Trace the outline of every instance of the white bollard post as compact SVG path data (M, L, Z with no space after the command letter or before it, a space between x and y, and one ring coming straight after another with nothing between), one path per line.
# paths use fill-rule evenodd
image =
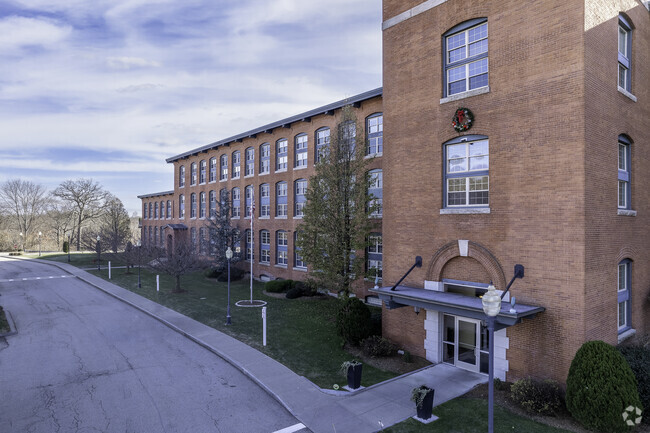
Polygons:
M266 321L267 317L266 313L267 307L262 307L263 330L263 346L266 346L267 344L267 326Z
M111 277L111 263L109 260L108 265L108 278L110 281Z
M156 282L157 292L159 292L159 275L156 275Z

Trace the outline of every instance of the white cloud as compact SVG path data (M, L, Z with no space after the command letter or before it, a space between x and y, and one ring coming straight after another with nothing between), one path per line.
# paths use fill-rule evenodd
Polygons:
M68 25L58 23L55 21L47 19L39 19L16 16L10 16L0 19L0 52L9 52L16 51L29 46L53 47L69 37L72 32L72 28Z
M108 57L106 60L109 67L115 69L122 69L124 70L136 68L157 67L162 65L158 62L154 61L136 57Z

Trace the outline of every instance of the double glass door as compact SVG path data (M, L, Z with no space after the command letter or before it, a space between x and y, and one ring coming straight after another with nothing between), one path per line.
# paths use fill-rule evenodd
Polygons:
M488 369L488 335L486 327L478 320L455 316L445 314L443 326L443 362L451 364L461 368L473 371L487 373Z

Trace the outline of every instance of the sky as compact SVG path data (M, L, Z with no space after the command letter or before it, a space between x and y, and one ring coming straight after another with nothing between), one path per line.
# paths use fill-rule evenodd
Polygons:
M173 190L173 166L164 159L192 149L381 86L381 0L1 0L0 5L0 182L20 178L44 185L50 191L66 179L91 178L122 200L130 214L141 211L137 195Z

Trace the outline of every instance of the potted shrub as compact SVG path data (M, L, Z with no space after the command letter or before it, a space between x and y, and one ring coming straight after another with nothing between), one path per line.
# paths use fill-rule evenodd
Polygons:
M430 388L425 385L420 385L412 390L411 400L416 404L417 417L424 420L429 419L432 415L432 411L434 395L434 389Z
M349 389L356 389L360 387L361 378L362 372L362 363L357 361L344 361L341 366L341 372L347 376L347 381Z

